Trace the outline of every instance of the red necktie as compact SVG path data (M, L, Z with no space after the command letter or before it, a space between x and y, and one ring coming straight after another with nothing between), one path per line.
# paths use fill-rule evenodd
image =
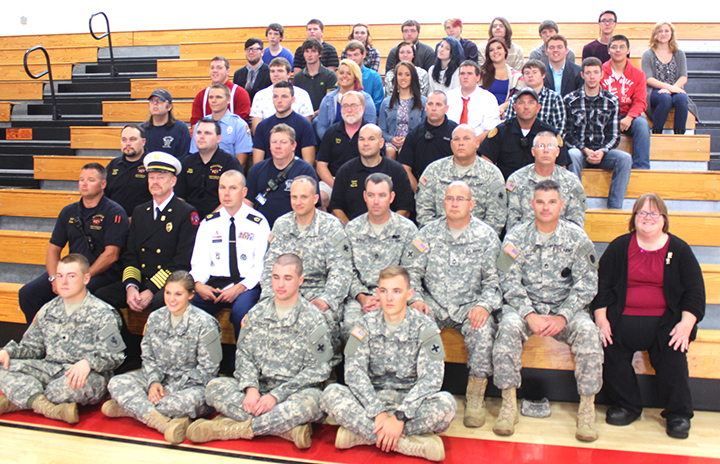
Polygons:
M462 112L460 118L460 124L467 124L468 120L468 107L469 97L465 98L466 97L461 97L463 102L463 107Z

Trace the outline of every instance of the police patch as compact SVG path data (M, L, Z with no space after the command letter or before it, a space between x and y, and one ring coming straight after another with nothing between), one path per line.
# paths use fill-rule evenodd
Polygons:
M498 130L497 127L495 128L493 128L488 135L487 138L492 138L498 134Z
M199 216L196 211L191 214L191 221L192 225L197 226L199 225L200 219L199 221ZM169 229L168 232L170 231Z

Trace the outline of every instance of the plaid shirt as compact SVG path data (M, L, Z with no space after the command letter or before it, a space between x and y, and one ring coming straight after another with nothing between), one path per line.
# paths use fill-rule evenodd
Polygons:
M587 97L583 86L579 89L568 94L564 98L567 115L567 132L564 140L571 146L581 150L586 147L592 150L600 150L606 153L611 149L616 148L620 141L619 116L619 102L618 98L601 88L597 97Z
M374 48L370 46L366 46L366 57L364 63L365 66L379 73L380 59L380 55L378 51ZM341 60L347 58L345 50L343 50L341 54Z
M555 128L558 135L565 137L566 113L565 106L561 96L556 92L545 87L544 86L538 95L539 99L540 109L537 115L537 118ZM506 120L518 117L514 107L517 100L517 95L512 96L509 104L506 109L504 118Z

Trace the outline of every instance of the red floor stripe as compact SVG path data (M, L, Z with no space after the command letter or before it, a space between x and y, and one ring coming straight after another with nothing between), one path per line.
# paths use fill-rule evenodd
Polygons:
M575 463L580 464L718 464L720 460L711 458L659 454L509 442L443 436L446 453L445 464L493 464L516 463L555 464ZM309 450L299 450L291 443L278 437L261 437L251 441L241 440L195 445L188 441L182 445L241 455L257 455L283 459L318 461L345 464L388 464L422 462L428 461L395 454L386 454L370 446L357 447L350 450L336 450L334 444L336 427L326 425L314 426L313 445ZM2 415L1 421L52 429L56 429L145 441L164 443L162 435L131 418L110 419L101 414L99 406L82 408L79 423L73 426L37 415L29 411L24 411Z

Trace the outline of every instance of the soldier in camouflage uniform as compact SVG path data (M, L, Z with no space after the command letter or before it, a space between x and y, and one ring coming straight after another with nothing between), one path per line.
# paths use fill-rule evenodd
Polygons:
M476 152L478 145L474 130L470 126L463 124L454 129L451 144L453 156L435 161L426 168L419 180L416 201L417 223L421 227L433 220L442 217L444 213L443 201L448 184L460 180L469 185L476 203L472 214L492 227L498 235L502 232L506 221L507 211L507 202L504 185L504 179L499 169L491 163L477 156Z
M160 431L169 443L181 443L184 439L190 419L208 414L212 411L205 403L204 393L207 383L217 375L222 357L220 324L216 319L201 309L189 304L194 294L194 281L191 275L185 271L176 271L166 281L164 292L166 306L152 313L147 322L142 342L142 370L113 377L108 386L112 399L103 404L102 411L108 417L132 417Z
M559 185L561 199L565 201L565 206L561 213L561 218L583 227L587 205L585 192L581 182L573 173L554 163L560 152L557 136L551 132L543 131L534 138L532 150L535 162L516 171L508 179L506 185L508 200L508 213L506 231L520 223L534 220L535 216L531 203L534 193L534 189L538 182L547 179L553 180Z
M418 311L407 309L407 300L413 297L408 272L400 266L391 266L380 272L377 294L381 301L382 311L368 312L353 329L345 348L345 380L348 386L333 383L326 388L322 398L322 408L340 424L335 443L337 448L345 449L360 445L375 445L385 452L394 451L435 461L442 461L445 455L443 441L435 434L446 431L455 417L457 406L453 397L448 392L440 392L444 373L444 351L439 329L430 318Z
M95 404L101 401L106 392L107 382L112 370L118 367L124 359L124 344L119 332L121 320L112 307L90 294L85 287L90 279L88 260L83 255L69 254L60 260L57 267L58 296L43 306L25 333L20 343L11 340L0 353L0 414L28 408L51 419L61 420L73 424L79 421L77 405Z
M507 233L497 262L505 303L493 351L494 383L502 392L502 407L493 429L498 435L511 435L518 420L516 390L521 384L521 359L522 347L530 335L549 336L570 345L575 358L575 374L581 399L578 414L576 438L582 441L595 441L598 435L595 425L594 397L602 385L603 350L599 330L589 317L588 306L597 292L598 277L597 272L598 265L593 244L582 229L575 224L558 219L564 205L560 197L558 184L549 179L536 184L533 202L535 221L526 222Z
M268 249L265 256L265 266L261 281L262 292L260 299L265 299L273 295L271 280L273 264L278 256L285 253L297 254L303 262L304 280L300 289L302 296L320 309L325 317L332 336L334 350L339 352L340 342L341 304L348 293L352 277L352 250L342 223L333 215L314 209L318 198L316 181L309 176L298 176L292 181L290 193L292 211L280 217L273 226ZM341 358L337 356L332 363L338 364Z
M469 378L467 387L464 425L468 427L481 427L485 422L484 396L489 377L492 373L492 348L496 325L491 315L493 311L500 309L502 300L496 264L501 242L495 233L486 223L470 215L475 203L470 189L463 181L455 181L448 186L444 199L445 217L434 221L422 228L408 256L409 268L416 291L411 306L430 314L440 328L451 327L462 333L468 353Z
M249 439L261 435L276 435L292 441L301 449L310 448L312 429L310 423L321 421L326 417L320 408L321 391L318 386L328 379L331 370L330 361L333 354L328 327L320 310L298 294L304 268L297 255L285 254L276 259L272 272L273 297L261 301L245 316L237 343L235 378L216 378L208 384L205 394L206 402L223 414L210 422L201 418L188 427L187 438L198 443L219 439Z
M411 221L390 210L390 206L395 196L392 179L388 175L381 173L372 173L366 180L365 185L364 198L368 208L368 212L350 221L345 228L352 247L354 271L349 295L344 302L342 329L344 341L348 338L352 329L360 320L364 313L380 308L379 299L375 294L380 271L387 266L401 264L401 260L417 235L417 228Z

